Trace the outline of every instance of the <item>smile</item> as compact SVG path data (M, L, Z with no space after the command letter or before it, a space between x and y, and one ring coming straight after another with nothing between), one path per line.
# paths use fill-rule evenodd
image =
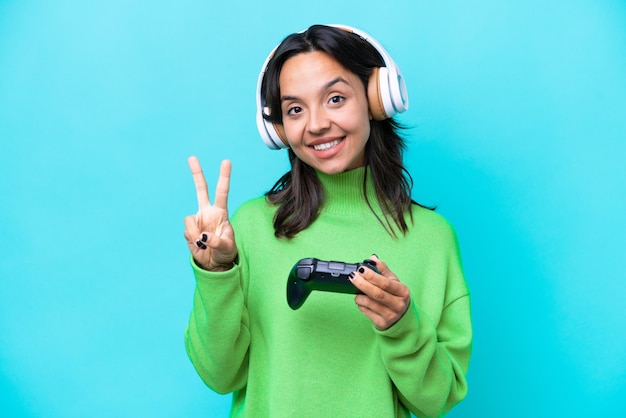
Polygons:
M327 143L311 146L317 151L323 151L334 147L340 143L343 139L344 138L341 138Z

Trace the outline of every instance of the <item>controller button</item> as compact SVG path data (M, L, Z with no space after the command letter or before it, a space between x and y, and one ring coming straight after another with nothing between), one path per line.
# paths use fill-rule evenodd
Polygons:
M298 266L297 269L297 277L302 280L307 280L310 278L312 271L312 267L306 266Z
M339 262L330 261L329 263L328 261L328 269L331 270L336 270L343 271L343 270L345 267L345 263Z

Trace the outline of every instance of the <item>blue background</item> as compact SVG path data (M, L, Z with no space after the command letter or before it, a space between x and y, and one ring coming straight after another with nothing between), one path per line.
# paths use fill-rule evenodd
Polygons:
M22 417L201 417L226 415L230 397L216 395L203 385L185 356L183 338L194 286L183 236L183 217L196 211L195 194L185 159L193 153L201 158L210 184L214 186L220 159L233 160L230 208L267 190L287 168L286 154L266 149L256 133L254 92L258 71L269 50L286 35L315 23L345 23L367 31L388 48L407 78L412 108L400 118L410 129L406 162L415 180L415 199L434 206L455 225L460 237L468 282L472 289L475 338L468 397L449 417L626 416L626 307L625 194L626 120L626 2L617 0L445 1L308 2L104 1L1 1L0 9L0 415Z

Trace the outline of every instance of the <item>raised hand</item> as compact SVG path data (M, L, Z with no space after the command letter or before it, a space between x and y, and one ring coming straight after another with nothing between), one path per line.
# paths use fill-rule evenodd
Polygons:
M206 181L197 157L193 156L187 160L192 174L197 194L198 206L198 214L185 217L185 230L184 234L191 252L197 264L203 269L213 271L223 271L231 268L237 255L237 248L235 243L234 232L228 217L227 205L230 181L231 163L227 160L222 161L213 204L211 204Z

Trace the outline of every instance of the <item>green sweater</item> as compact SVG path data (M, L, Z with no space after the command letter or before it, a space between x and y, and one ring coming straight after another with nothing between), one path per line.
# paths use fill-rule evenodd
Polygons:
M231 218L239 251L239 263L227 272L207 272L192 264L196 280L193 308L185 335L186 352L203 381L217 393L233 393L232 417L374 417L408 417L410 411L419 417L440 416L465 397L467 391L466 374L470 357L472 336L469 293L463 274L456 235L448 222L435 212L413 205L413 225L407 234L392 238L375 217L366 203L362 191L364 168L331 176L318 173L326 192L324 207L318 219L292 240L274 237L273 218L276 208L260 197L244 203ZM374 253L410 288L412 302L405 315L389 329L379 332L370 320L359 311L352 295L313 291L300 309L292 311L285 300L288 273L298 260L306 257L355 263L362 261Z

